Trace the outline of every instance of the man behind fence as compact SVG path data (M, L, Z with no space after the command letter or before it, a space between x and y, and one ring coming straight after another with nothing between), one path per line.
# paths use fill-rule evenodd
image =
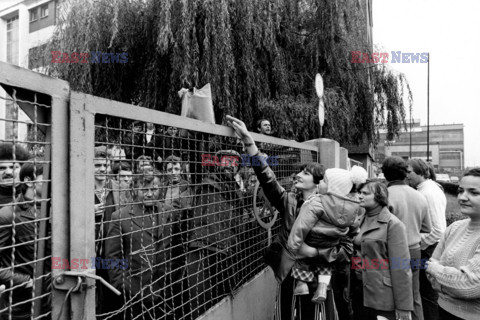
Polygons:
M127 205L132 202L131 188L132 180L132 168L129 162L125 161L120 161L122 162L117 162L113 165L112 172L114 176L114 180L111 180L112 184L112 191L115 203L117 203L121 206Z
M11 314L13 319L26 319L31 317L31 302L20 303L31 299L35 264L33 260L41 258L36 256L35 250L36 246L36 232L38 229L38 222L34 220L39 219L41 208L40 210L42 196L43 164L26 163L22 167L19 173L21 194L17 197L15 206L5 206L0 211L0 283L7 287L17 287L11 293L12 304ZM0 309L3 309L10 304L10 294L4 294L1 299L0 305ZM15 248L12 258L12 250L5 248L13 245ZM11 312L7 310L0 318L2 318Z
M8 142L2 142L0 145L0 206L13 202L20 192L20 181L18 175L23 161L28 160L29 156L28 151L18 144L14 145Z
M141 315L141 319L155 319L168 315L173 316L171 297L166 296L171 292L171 282L172 260L171 247L173 242L177 241L178 227L180 216L179 210L174 211L168 206L159 202L160 190L160 179L152 172L148 172L143 175L134 177L133 203L113 213L106 243L106 257L113 259L128 259L128 269L112 268L108 270L110 283L123 293L125 317L130 319ZM119 314L117 319L124 319L123 315ZM178 203L174 203L174 207L178 208Z
M112 213L118 209L118 201L116 204L112 190L111 182L108 180L107 169L109 166L109 161L107 157L106 147L96 147L94 155L94 166L95 188L95 197L94 201L95 205L95 240L96 253L98 257L104 257L104 244L103 240L108 229L108 223L111 219Z
M236 279L237 271L237 265L241 262L237 255L239 248L238 229L241 222L242 206L242 197L238 185L235 180L240 156L236 151L227 150L216 153L221 162L215 166L214 173L205 177L196 192L195 206L193 210L193 219L190 224L189 245L189 252L187 256L187 269L191 312L191 318L195 319L221 299L226 294L230 294L234 289L235 285L240 280Z

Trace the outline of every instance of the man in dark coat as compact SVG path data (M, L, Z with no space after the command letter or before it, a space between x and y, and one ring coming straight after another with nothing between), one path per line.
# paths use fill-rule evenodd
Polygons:
M235 284L239 282L235 277L238 264L242 262L237 256L239 249L238 229L241 223L242 205L242 199L241 192L235 180L235 175L238 171L238 160L240 156L236 151L228 150L216 153L221 163L215 166L215 173L208 175L197 188L192 220L190 224L189 243L189 251L187 255L187 268L190 296L189 304L192 309L191 318L195 319L220 300L226 294L230 294L235 288Z
M0 207L6 204L13 202L16 197L20 194L20 186L19 173L23 162L29 159L29 152L20 145L7 142L2 142L0 145Z
M8 294L6 294L1 298L0 309L3 309L9 301L9 294L12 294L12 302L13 306L11 311L12 319L25 319L31 317L31 302L20 304L18 303L31 299L34 273L36 263L33 260L43 258L35 256L35 241L39 244L36 232L39 227L38 217L40 214L40 210L42 196L43 164L25 163L19 173L19 179L23 182L20 186L21 194L17 197L15 206L4 206L0 211L0 285L4 285L8 287L12 284L16 288ZM13 261L12 258L12 249L6 248L13 245L15 246ZM37 279L41 275L36 275ZM11 226L15 224L14 228Z
M111 284L122 292L127 308L125 316L129 318L143 313L144 319L157 319L173 312L172 307L166 294L170 293L170 276L173 269L171 249L172 243L180 242L178 228L180 217L180 210L173 210L159 201L160 189L160 180L152 175L135 176L133 194L134 202L113 213L106 242L106 257L118 261L122 259L128 259L128 268L113 268L108 271Z

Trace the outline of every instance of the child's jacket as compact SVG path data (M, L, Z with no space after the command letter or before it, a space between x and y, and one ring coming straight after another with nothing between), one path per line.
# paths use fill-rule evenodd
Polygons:
M288 247L292 252L296 254L303 243L316 248L324 248L337 246L341 238L348 233L355 220L356 216L360 209L359 202L353 199L336 195L332 193L328 193L325 195L316 195L309 199L303 204L290 232L288 240Z

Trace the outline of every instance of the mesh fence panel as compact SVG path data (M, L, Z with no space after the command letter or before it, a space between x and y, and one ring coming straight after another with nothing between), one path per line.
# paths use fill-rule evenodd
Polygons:
M259 164L257 160L245 155L241 142L235 138L109 116L97 115L95 119L95 167L96 263L97 273L122 292L121 298L97 286L97 319L196 319L223 298L233 293L265 267L262 260L269 233L256 221L255 210L260 221L268 222L274 218L258 187L253 167ZM301 160L302 150L273 144L261 143L259 148L269 156L268 161L281 184L289 191ZM272 225L272 234L278 233L279 221ZM310 162L316 158L316 152L309 151Z
M14 88L10 94L0 98L0 105L5 105L5 117L0 119L5 129L4 139L0 140L0 285L6 287L0 297L0 319L39 319L51 317L51 242L50 187L51 183L50 172L50 150L51 142L45 137L50 128L50 123L43 123L41 119L49 119L50 107L38 102L36 93L31 101L17 99L17 93ZM30 108L29 116L23 115L22 108Z

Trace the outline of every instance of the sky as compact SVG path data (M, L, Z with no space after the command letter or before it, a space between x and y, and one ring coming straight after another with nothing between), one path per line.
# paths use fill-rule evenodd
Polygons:
M373 43L382 46L387 52L396 51L419 53L430 52L430 124L438 124L463 123L465 140L465 166L480 166L480 100L475 98L480 91L480 61L475 58L480 51L480 38L477 34L480 30L480 0L459 0L455 1L437 0L373 0ZM427 125L427 63L388 63L392 68L405 74L411 87L414 101L413 110L413 119L420 119L422 125Z

